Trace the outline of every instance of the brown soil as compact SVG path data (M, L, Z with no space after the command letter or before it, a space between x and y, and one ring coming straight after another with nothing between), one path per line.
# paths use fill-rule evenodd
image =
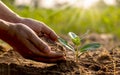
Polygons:
M82 44L83 44L91 42L98 42L102 44L102 47L98 49L93 51L89 51L83 54L79 59L79 63L74 62L74 57L72 52L68 50L66 50L66 56L67 60L63 62L61 62L54 64L48 64L40 62L33 61L31 60L25 59L22 57L15 51L11 49L7 50L7 48L2 46L0 46L0 75L120 75L120 45L119 40L115 37L111 35L101 34L103 35L94 34L92 34L88 36L82 42ZM56 44L51 44L51 41L47 41L47 42L52 48L52 50L56 50L57 48L57 51L64 50L66 49L61 46L62 45L57 44L57 47ZM69 41L68 37L61 36L64 38L68 40Z

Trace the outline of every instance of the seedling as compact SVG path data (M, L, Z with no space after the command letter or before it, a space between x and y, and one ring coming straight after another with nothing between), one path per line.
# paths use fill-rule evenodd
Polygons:
M100 44L98 43L92 43L86 44L82 46L81 45L81 40L84 38L81 38L74 33L73 32L69 32L68 34L70 37L74 45L74 47L70 45L67 41L61 38L58 39L60 43L70 50L74 52L75 56L75 60L78 64L78 59L81 55L89 50L94 50L100 47Z

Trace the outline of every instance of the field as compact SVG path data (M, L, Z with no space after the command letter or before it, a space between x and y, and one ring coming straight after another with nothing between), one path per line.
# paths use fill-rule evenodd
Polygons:
M10 5L12 4L6 3L12 10L21 16L29 18L32 18L37 20L42 21L45 23L55 31L58 35L67 40L71 43L70 40L67 35L68 32L72 31L79 35L83 34L84 33L88 30L90 30L90 32L82 42L82 45L86 43L97 42L99 42L102 46L98 49L84 53L79 59L79 63L74 62L74 56L72 52L63 46L59 44L57 45L50 42L50 41L43 38L44 41L51 47L53 51L63 52L65 49L66 53L66 61L62 61L57 63L48 64L46 63L38 62L24 58L15 51L7 44L4 41L0 40L0 75L120 75L120 25L120 7L116 6L111 6L101 5L94 7L89 8L91 9L86 9L64 6L57 9L53 9L35 8L31 8L27 6L22 7L24 6L18 7Z

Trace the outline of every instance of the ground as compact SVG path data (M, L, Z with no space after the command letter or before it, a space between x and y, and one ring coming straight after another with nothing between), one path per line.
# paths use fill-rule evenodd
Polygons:
M48 64L40 62L33 61L28 59L25 59L15 51L13 49L9 48L8 48L1 43L0 50L0 75L120 75L120 46L119 39L112 35L108 34L96 34L94 33L87 36L86 37L82 42L82 44L93 42L97 42L101 43L102 47L96 50L90 51L89 51L83 54L79 59L79 63L74 62L74 57L72 52L66 49L59 44L56 47L56 44L51 44L51 42L50 41L46 41L52 48L52 50L56 50L57 48L57 51L64 50L66 50L66 61L53 64ZM60 36L69 41L68 37L64 36Z

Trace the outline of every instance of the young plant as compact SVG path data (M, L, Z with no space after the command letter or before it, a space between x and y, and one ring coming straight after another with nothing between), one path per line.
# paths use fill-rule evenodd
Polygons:
M89 50L95 50L95 49L100 47L100 44L98 43L92 43L86 44L82 46L81 47L81 42L82 38L81 38L74 33L72 32L70 32L68 33L71 38L72 41L74 45L74 47L70 45L67 41L61 38L58 39L60 43L70 50L74 52L75 56L75 59L78 64L78 58L84 53Z

